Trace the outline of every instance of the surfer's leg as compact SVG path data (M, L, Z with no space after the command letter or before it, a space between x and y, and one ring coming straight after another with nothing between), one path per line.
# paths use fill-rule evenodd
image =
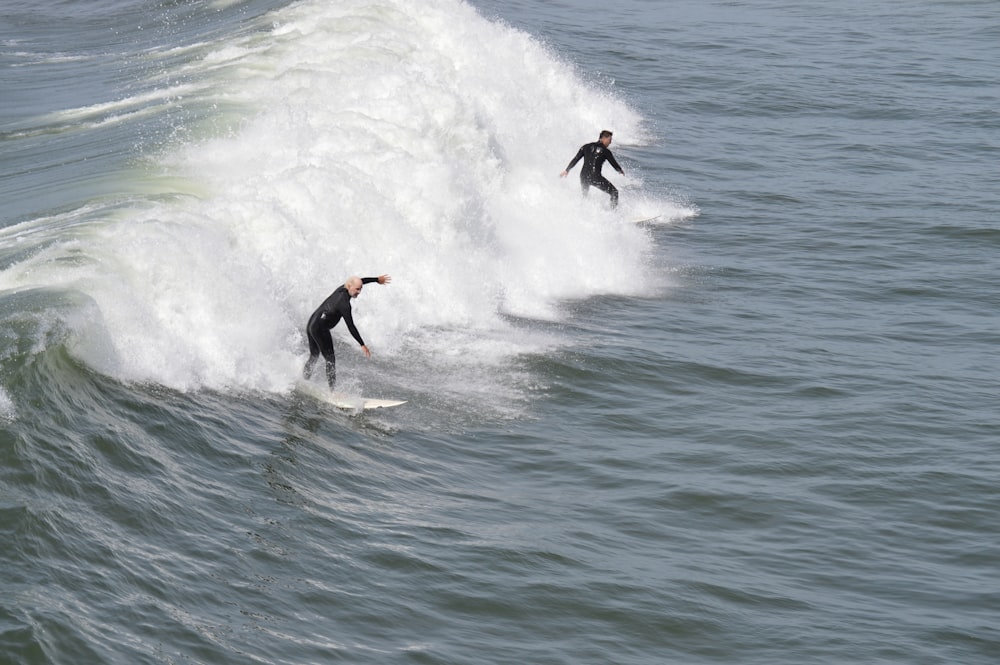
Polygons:
M303 369L303 378L307 380L311 379L311 378L315 365L319 358L320 354L320 349L310 330L307 328L306 333L309 349L310 356Z
M328 384L331 390L335 387L336 379L336 364L334 350L331 348L328 353L324 353L326 375Z
M617 207L619 198L619 193L616 187L612 183L602 176L598 176L592 184L596 187L610 195L612 209L613 208Z
M336 381L336 364L334 348L331 334L329 330L319 330L318 340L319 350L325 360L325 367L328 384L332 391Z
M588 179L581 177L580 181L581 189L582 196L586 197L589 191L590 183Z

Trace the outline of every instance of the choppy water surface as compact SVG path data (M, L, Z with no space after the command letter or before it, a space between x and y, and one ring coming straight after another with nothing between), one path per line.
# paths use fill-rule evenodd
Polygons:
M112 0L96 3L8 3L0 19L3 102L0 106L0 417L0 663L993 663L999 650L996 577L1000 420L997 416L998 80L1000 8L983 2L623 2L616 5L512 2L155 2ZM410 400L396 409L358 414L335 409L299 383L305 318L347 274L391 273L392 285L365 287L354 314L374 357L366 362L338 327L339 372L345 391ZM623 205L615 211L557 175L575 151L603 128L614 129Z

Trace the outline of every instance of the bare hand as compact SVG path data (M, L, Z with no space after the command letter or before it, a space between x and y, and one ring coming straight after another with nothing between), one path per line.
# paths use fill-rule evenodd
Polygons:
M383 285L391 282L391 277L387 274L385 274L378 277L377 280L380 285Z
M565 177L568 175L568 171L564 170L560 173L560 177Z
M371 358L371 355L370 351L366 345L362 345L361 348L362 352L364 353L367 358Z

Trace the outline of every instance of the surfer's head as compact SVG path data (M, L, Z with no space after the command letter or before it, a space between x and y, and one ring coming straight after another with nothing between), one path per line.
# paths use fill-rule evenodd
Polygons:
M350 276L345 283L345 287L350 297L355 298L359 295L363 287L362 280L356 276Z
M613 133L608 130L601 130L599 137L599 141L603 143L607 147L611 142Z

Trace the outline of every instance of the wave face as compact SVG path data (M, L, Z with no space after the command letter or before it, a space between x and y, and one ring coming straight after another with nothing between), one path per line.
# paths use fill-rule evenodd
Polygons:
M560 341L526 322L559 320L565 303L599 294L644 294L658 288L648 275L649 234L626 221L652 210L682 217L692 211L643 190L641 174L629 167L627 148L650 141L640 115L523 32L484 18L458 0L302 2L262 13L225 34L141 53L143 79L114 99L55 111L37 121L57 134L84 136L122 124L142 144L118 147L125 167L87 176L93 195L74 207L6 228L0 289L50 293L65 335L58 337L78 360L114 378L187 390L198 388L283 391L295 384L304 355L303 324L312 310L347 276L390 273L391 287L370 286L356 302L356 321L382 364L414 379L448 363L488 367ZM610 127L629 177L616 180L627 192L618 211L609 210L603 193L581 198L574 173L565 181L556 177L577 148Z

